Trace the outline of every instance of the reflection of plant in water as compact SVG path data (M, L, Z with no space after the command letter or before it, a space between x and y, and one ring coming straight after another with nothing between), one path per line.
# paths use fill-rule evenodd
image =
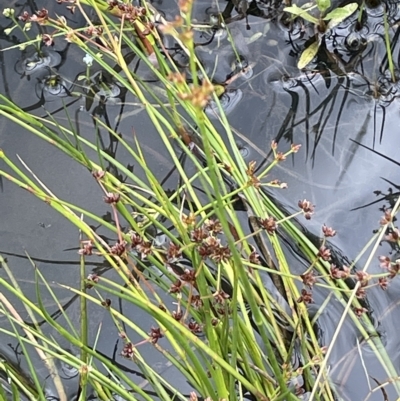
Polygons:
M290 95L290 102L287 106L287 114L282 118L282 122L276 134L275 138L278 142L284 138L290 143L295 142L293 135L297 135L295 130L301 127L304 134L305 145L307 154L314 160L318 146L327 128L332 127L333 131L331 151L334 156L337 138L343 123L348 121L345 113L354 101L360 99L365 105L366 110L373 116L373 148L377 141L382 142L385 131L385 120L388 107L393 107L399 96L399 84L391 82L390 73L380 75L376 82L369 82L366 77L359 74L349 74L345 76L336 76L327 70L319 73L307 72L297 76L288 76L284 71L280 72L272 83ZM324 98L319 102L312 104L311 100L315 100L315 94Z
M248 22L248 16L251 15L268 20L273 20L271 19L277 18L277 16L281 11L283 3L278 0L264 0L258 1L254 0L250 1L244 0L229 0L225 8L220 16L224 22L228 24L238 20L245 19L246 23L246 30L252 29L251 28ZM232 17L232 13L234 9L237 11L237 15Z
M295 129L300 126L304 127L304 133L306 150L306 154L314 160L319 143L328 124L334 115L335 117L334 123L329 123L334 126L334 131L332 139L332 153L334 156L337 136L340 127L342 115L348 101L350 85L351 81L349 77L332 77L327 70L325 74L319 73L304 73L297 77L290 77L283 75L279 83L284 91L290 95L291 102L286 115L283 119L282 123L274 139L278 142L284 137L290 144L294 142ZM330 90L319 103L315 106L311 104L312 94L324 90L321 86L322 82ZM313 139L312 148L309 146Z
M53 68L59 66L61 62L62 58L59 52L47 49L42 49L39 54L37 51L32 52L28 55L24 56L16 63L15 68L16 72L23 76L29 76L45 69Z
M37 96L40 98L44 95L45 101L49 100L49 97L63 97L72 96L68 88L67 89L67 84L60 75L46 75L43 79L39 80L35 87Z
M379 196L379 198L367 204L355 208L352 210L356 210L371 206L382 202L383 201L388 201L388 207L383 206L380 210L384 212L387 210L392 209L400 195L400 186L392 182L385 178L381 179L391 185L387 191L387 193L382 192L384 191L378 190L374 191L374 195ZM373 148L371 148L357 141L351 140L353 142L357 145L370 151L374 154L395 164L396 165L400 166L400 162L395 160L380 152Z

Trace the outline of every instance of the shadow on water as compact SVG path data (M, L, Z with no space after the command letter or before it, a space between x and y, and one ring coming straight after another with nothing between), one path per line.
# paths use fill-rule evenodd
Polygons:
M393 206L400 192L398 150L393 144L399 123L400 84L391 82L383 39L380 8L365 8L363 29L356 29L356 19L350 18L326 36L313 72L300 72L295 63L305 42L305 31L295 22L289 26L282 16L279 1L225 2L221 8L242 63L253 68L249 76L242 75L228 84L229 90L241 96L226 98L228 108L232 99L236 99L229 119L245 160L257 160L259 168L270 161L270 144L273 139L283 146L301 143L304 149L283 166L278 165L274 173L279 180L288 184L288 189L277 194L276 202L290 214L298 199L308 198L318 208L312 222L298 222L304 233L316 246L320 245L320 230L323 223L331 225L340 233L331 241L332 262L338 266L350 265L378 227L382 212ZM6 53L0 52L1 75L0 90L24 109L64 125L72 124L81 136L96 142L100 148L139 175L143 173L132 162L129 154L107 128L114 130L133 146L135 137L139 140L145 154L153 160L158 179L172 191L181 184L172 163L159 143L157 134L134 96L116 84L108 73L97 69L87 77L81 55L70 46L57 48L46 49L44 58L37 58L34 53L22 53L16 48ZM44 205L20 194L19 189L5 182L0 197L0 207L4 214L0 234L0 254L5 255L24 291L35 299L34 276L24 249L50 282L74 285L79 278L79 259L59 260L62 252L77 252L78 234ZM18 154L60 198L70 200L101 216L106 213L101 194L90 173L24 132L14 132L15 127L3 119L0 123L0 146L10 154ZM331 380L344 400L382 400L382 392L369 393L371 389L386 378L374 355L347 319L330 360ZM365 305L396 367L400 364L399 342L395 335L400 329L397 295L400 285L394 280L384 293L379 287L371 288ZM216 83L223 83L232 78L238 61L231 43L218 26L211 32L199 32L198 56ZM91 341L101 326L98 351L145 387L144 375L121 357L122 344L112 321L103 310L94 308ZM322 346L330 343L343 309L327 290L317 288L309 314L315 315L326 299L331 298L317 319L316 326ZM301 274L309 267L300 249L288 238L282 237L294 274ZM0 355L21 374L26 370L18 344L2 344ZM191 391L154 349L148 346L148 358L166 377L179 382L186 392ZM76 325L79 321L79 306L76 298L60 290L62 306ZM114 272L100 260L87 263L88 274L104 275L118 281ZM145 328L151 327L151 319L123 305L120 300L111 299L125 316L142 320ZM0 39L2 48L20 44L21 37L3 34L9 21L1 19ZM78 396L77 372L71 372L64 366L65 380L70 380L70 398ZM201 21L211 17L214 11L208 2L198 1L195 6ZM395 261L400 254L400 249L383 240L379 251ZM48 294L43 294L53 318L62 322L64 315ZM392 35L392 51L397 67L400 62L399 27ZM148 71L137 63L133 54L127 54L127 62L145 75L144 80L152 84ZM15 6L19 12L40 10L42 1ZM388 18L393 22L399 20L399 11L394 2L388 2ZM126 177L104 159L102 167L124 182ZM160 3L159 8L170 14L176 5ZM106 232L98 232L108 244L116 241ZM69 19L78 26L85 24L73 14ZM394 390L387 386L387 399L394 399ZM382 271L377 262L371 269L371 273ZM360 269L366 259L362 256L355 269ZM219 125L217 112L213 108L215 125ZM244 221L249 217L238 207ZM49 327L49 333L57 338L57 334ZM38 370L47 378L43 367ZM46 166L56 166L49 172ZM39 27L45 34L47 27Z

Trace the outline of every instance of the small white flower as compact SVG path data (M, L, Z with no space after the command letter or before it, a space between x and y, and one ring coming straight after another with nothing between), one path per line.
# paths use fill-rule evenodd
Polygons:
M88 54L87 53L83 59L83 62L89 67L91 67L93 63L93 57Z
M5 8L3 11L3 15L8 18L12 17L13 16L15 12L14 9L10 8Z

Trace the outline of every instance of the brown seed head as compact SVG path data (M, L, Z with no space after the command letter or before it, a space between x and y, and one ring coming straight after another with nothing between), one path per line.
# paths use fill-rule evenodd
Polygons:
M222 226L220 222L216 219L207 219L204 223L204 227L212 234L218 234L222 232Z
M195 284L196 280L196 274L195 270L193 270L185 269L183 274L180 276L180 280L191 284Z
M312 297L312 293L304 289L301 290L301 295L297 302L298 303L304 302L306 304L312 303L314 302Z
M359 299L364 299L366 296L366 292L365 288L361 287L359 287L356 292L356 297Z
M385 269L389 269L391 265L391 259L387 256L379 256L380 267Z
M275 219L272 216L266 219L259 219L259 222L262 227L269 233L267 234L273 235L275 232L278 226Z
M30 22L36 22L41 25L45 25L47 23L48 19L48 10L44 8L42 8L42 9L36 12L36 14L33 14L29 19Z
M120 195L116 193L106 193L106 194L103 199L104 199L104 202L108 204L117 204L120 199Z
M336 265L332 264L330 270L330 274L333 279L343 279L347 278L350 274L350 270L347 266L343 266L342 269L339 269Z
M317 255L319 257L326 261L329 261L331 257L331 251L327 248L325 246L321 246Z
M390 242L398 242L398 241L400 237L400 232L396 227L395 229L390 231L388 235L386 235L385 239Z
M45 45L45 46L49 47L49 46L53 45L54 41L53 43L53 37L51 35L47 34L43 34L42 36L42 40Z
M157 328L152 327L150 333L148 333L150 337L150 341L152 344L156 344L160 338L161 339L163 336L163 335L161 331L161 328L157 327Z
M88 256L92 255L93 248L93 244L91 240L87 240L89 241L83 241L82 243L83 247L78 251L78 254L86 256Z
M359 281L361 285L361 287L365 287L367 285L370 278L369 274L365 272L361 271L358 271L355 273L357 281Z
M201 243L204 239L208 237L208 232L203 226L201 227L195 228L190 234L191 241L198 243Z
M322 229L323 233L326 238L330 237L334 237L336 235L336 231L331 227L329 227L324 224L322 227Z
M297 153L300 149L302 145L300 144L292 144L291 147L291 149L293 153Z
M383 277L381 277L378 279L378 283L380 287L382 290L386 290L388 286L388 282L387 278Z
M110 248L111 255L112 254L118 256L122 256L126 250L127 242L125 241L119 242L119 241L114 245Z
M300 276L303 282L303 284L311 288L312 288L315 283L317 278L316 277L312 271L309 272L304 274Z
M24 11L18 18L19 20L23 22L27 22L30 21L31 16L30 15L27 11Z
M121 353L121 356L128 359L132 359L134 356L134 345L130 342L129 342L125 344L123 349Z
M397 260L395 264L391 264L389 268L389 276L390 278L394 278L399 272L400 268L400 264L398 260Z
M303 200L299 200L298 204L299 208L303 210L304 213L313 213L315 209L315 206L309 201L305 199Z
M167 258L168 262L175 262L182 257L182 252L180 246L175 244L171 242L168 249L167 254Z
M391 211L389 210L385 210L384 216L381 218L380 223L381 225L385 225L390 223L392 220Z
M254 248L253 249L249 256L249 262L253 264L260 265L261 263L259 257L260 259L260 255L256 252Z
M171 293L179 293L181 292L182 284L183 284L181 280L177 280L175 283L171 284L171 285L168 292Z
M210 254L210 258L216 262L217 263L225 262L229 260L231 256L231 252L228 246L221 246L219 247L214 249L212 253Z
M192 319L188 324L188 328L193 334L197 334L202 332L202 329L199 323Z
M356 307L355 306L354 311L356 315L356 316L360 318L364 313L368 312L368 309L367 309L363 307L361 308Z

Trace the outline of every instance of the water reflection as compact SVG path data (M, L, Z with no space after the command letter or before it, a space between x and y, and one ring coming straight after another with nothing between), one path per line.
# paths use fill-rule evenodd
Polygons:
M233 52L227 29L222 27L219 19L213 20L209 29L196 32L196 50L207 72L213 72L215 82L230 84L220 99L237 137L241 155L249 160L257 159L258 166L268 162L271 139L275 139L283 145L302 142L304 150L290 160L286 166L278 166L276 176L289 185L288 191L276 195L283 209L289 210L299 198L308 197L318 206L316 218L304 229L304 234L318 246L320 240L316 234L322 223L331 223L340 233L330 245L333 254L332 261L339 266L350 264L377 227L383 206L392 207L399 194L398 171L399 159L391 138L397 131L399 86L388 77L387 60L384 56L381 17L384 6L367 7L363 19L368 22L362 29L352 17L325 36L325 47L313 72L300 72L296 67L296 60L306 41L307 32L299 21L288 22L281 14L282 3L271 1L224 3L223 15L238 53ZM115 82L110 74L102 70L82 71L82 55L70 54L72 61L63 66L60 52L44 48L41 55L35 52L22 55L15 68L20 75L33 78L27 83L14 76L17 92L26 93L35 89L40 101L30 111L45 105L51 116L64 124L60 113L67 108L78 134L98 142L101 149L139 175L141 171L131 162L131 156L120 147L118 138L110 134L108 128L120 132L124 139L133 143L132 125L146 154L152 156L161 182L173 191L180 183L176 170L160 145L158 136L154 133L133 96ZM363 361L376 377L384 377L373 355L348 318L330 360L333 381L342 395L352 400L364 399L368 390L368 376L363 374ZM399 361L398 341L389 335L398 331L396 294L399 285L394 281L385 293L376 288L371 291L365 303L378 332L395 362ZM329 344L343 310L337 299L322 289L315 291L315 304L308 311L314 317L328 296L330 300L314 323L321 345ZM118 360L123 345L116 339L118 331L111 329L104 336L102 345L106 350L102 355L139 379L145 379L141 372ZM300 275L308 266L300 250L287 238L283 238L294 272ZM73 195L82 194L89 208L98 194L93 186L87 189L91 178L81 180ZM189 66L186 54L174 43L165 42L166 48L184 71ZM56 259L33 258L40 266L78 269L76 260L62 262ZM93 260L86 265L91 274L111 274L110 267ZM62 302L62 309L78 319L77 297L71 297ZM265 284L280 304L285 305L285 299L266 275ZM396 260L399 249L386 241L381 244L381 251ZM124 182L126 175L109 162L103 161L103 167ZM133 55L127 55L128 64L138 73L148 74L144 66L141 70ZM11 72L10 64L3 60L3 87L6 94L9 81L4 74ZM75 377L75 369L61 365L60 370L65 380ZM44 252L32 237L23 237L16 233L20 241L37 244L37 256ZM389 20L398 19L398 7L388 4ZM4 146L20 153L28 142L19 143L13 148L9 141ZM218 107L212 103L204 110L211 116L218 115ZM69 233L71 239L67 248L76 252L76 233ZM60 184L58 174L54 171L54 177L45 177L50 186ZM136 315L119 301L113 300L122 313ZM154 231L154 246L164 247L162 238ZM199 20L211 19L206 5L202 9ZM62 318L61 310L53 306L52 317L57 320ZM107 233L99 233L110 245L116 241ZM108 323L112 329L114 324L99 312L95 317ZM85 174L81 171L70 171L74 181ZM361 383L364 389L362 395L352 386L354 382ZM58 162L61 176L71 167ZM25 219L23 230L32 230L32 221ZM392 48L397 64L400 52L397 45ZM188 143L194 154L198 148L194 140ZM60 232L64 229L54 220L50 221ZM8 224L19 218L14 210ZM18 252L9 252L10 257L17 261ZM170 374L166 365L161 363L160 370ZM302 387L300 375L293 387ZM160 355L148 353L159 363ZM21 210L31 210L32 206L27 203ZM100 215L104 212L103 206L95 208ZM393 39L396 43L400 30L396 30ZM6 186L5 193L9 197L12 189ZM190 209L186 199L181 199L183 205ZM110 214L105 220L113 223L113 218ZM245 208L238 202L238 213ZM35 159L39 153L39 147L35 148ZM356 268L364 264L362 258ZM64 105L63 98L71 102ZM380 271L375 265L372 271ZM67 280L77 279L71 275Z
M17 61L15 67L15 71L22 77L31 75L42 71L45 69L54 68L58 67L61 63L62 57L60 53L52 50L44 48L39 51L35 50L31 50L22 55L21 59Z

